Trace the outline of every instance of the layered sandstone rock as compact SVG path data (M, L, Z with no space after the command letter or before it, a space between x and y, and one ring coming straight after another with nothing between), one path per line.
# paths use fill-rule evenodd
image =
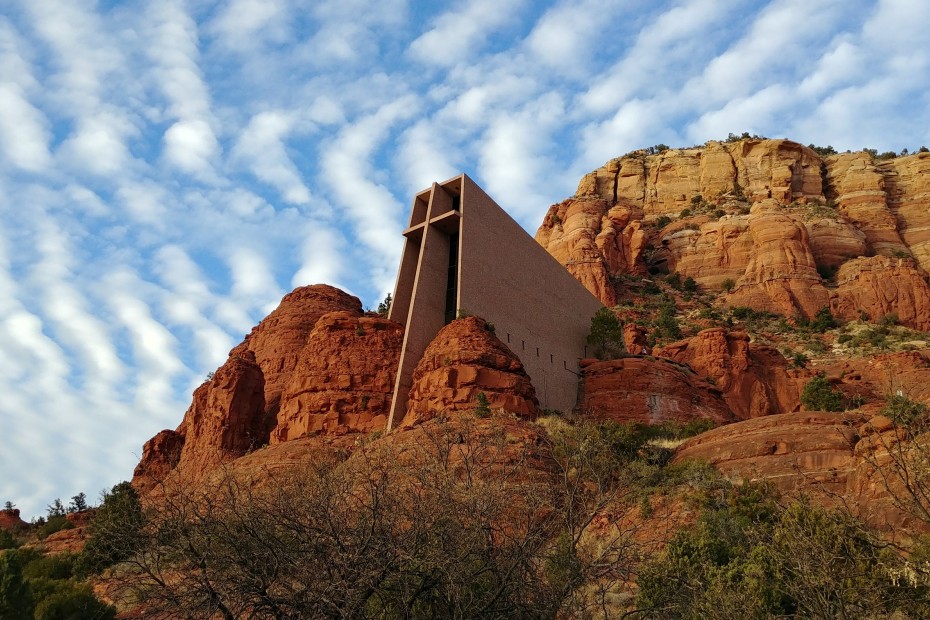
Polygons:
M378 317L358 316L343 311L323 315L317 322L299 356L298 362L283 394L275 428L271 436L272 444L291 440L309 433L383 430L390 408L394 382L403 336L403 328L399 323Z
M694 459L709 462L727 476L757 480L768 480L783 489L811 488L841 495L845 494L849 481L857 466L854 449L857 438L857 429L864 421L864 417L851 414L805 412L774 415L743 421L711 430L686 441L677 450L673 462Z
M867 152L841 154L827 158L825 162L827 190L837 203L839 211L858 229L864 234L868 245L868 253L888 255L907 250L897 230L897 224L888 204L884 176L877 168Z
M748 335L743 332L729 332L723 328L711 328L700 332L694 337L655 349L654 355L670 359L689 366L702 377L710 378L715 386L720 389L729 408L737 418L744 419L794 411L798 409L802 380L797 371L789 369L788 361L773 347L751 343Z
M490 409L501 409L525 418L534 418L538 412L538 404L532 384L518 357L488 329L485 321L478 317L468 317L454 321L443 328L429 345L414 371L407 412L401 425L410 426L448 413L476 411L479 393L484 393Z
M668 421L684 422L697 419L708 419L720 425L735 420L718 390L699 378L685 366L667 360L647 357L628 357L619 359L604 361L590 359L581 361L583 388L581 412L588 419L656 424Z
M831 310L835 316L848 320L857 319L863 311L876 320L891 313L897 315L900 324L923 331L930 330L930 290L923 274L918 269L913 259L892 258L880 256L852 260L842 265L836 276L837 288L831 303Z
M682 225L671 225L662 231L659 249L656 255L659 264L671 273L678 272L683 277L691 277L702 287L718 290L725 280L737 280L743 275L750 261L753 250L753 240L749 232L749 216L732 215L702 224L696 229Z
M814 316L819 309L829 305L829 293L823 285L810 246L807 229L802 222L792 217L774 201L766 200L753 206L749 222L749 230L753 243L751 259L735 290L726 296L725 301L728 305L748 307L789 315L798 313L809 318Z
M922 153L898 158L879 163L877 167L883 175L889 208L894 216L902 239L925 272L930 270L930 193L930 153Z
M835 268L849 260L866 254L868 250L865 234L849 222L840 217L816 217L807 219L804 223L808 232L810 248L815 260L816 265Z
M690 206L691 199L698 194L709 200L743 193L752 201L770 198L786 203L800 199L823 199L820 158L809 148L787 140L743 140L731 143L709 142L702 147L686 149L670 149L658 154L646 156L642 150L613 160L582 178L575 196L594 197L610 202L623 202L643 209L646 217L677 214Z
M618 233L612 219L606 217L611 208L607 201L594 198L582 198L565 201L551 208L536 238L567 270L606 305L610 306L616 304L616 295L607 266L606 254L614 255L614 260L627 260L632 250L620 250L615 248L624 238L622 230ZM617 257L618 253L626 256Z
M288 383L309 334L323 314L342 310L357 315L363 314L360 299L329 285L312 285L298 288L284 296L278 307L255 327L240 346L252 351L264 377L265 389L264 396L266 413L272 418L277 414L281 395ZM235 348L231 355L237 354Z

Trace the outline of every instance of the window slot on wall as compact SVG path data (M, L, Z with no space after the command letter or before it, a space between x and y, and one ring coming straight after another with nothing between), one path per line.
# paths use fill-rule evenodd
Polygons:
M563 360L563 368L567 370L567 361L565 360Z
M540 355L540 351L539 347L536 347L536 354L538 358Z
M550 354L550 364L554 363L554 355L552 354Z
M510 333L507 333L507 343L509 344L511 341L511 337Z
M445 299L445 324L451 323L456 317L458 262L459 238L458 234L449 235L449 253L447 277L447 285Z
M451 197L452 201L452 208L455 212L460 210L461 197L457 195L454 195Z
M525 344L525 340L520 342L522 343L521 347L522 345L522 350L525 350L526 348Z

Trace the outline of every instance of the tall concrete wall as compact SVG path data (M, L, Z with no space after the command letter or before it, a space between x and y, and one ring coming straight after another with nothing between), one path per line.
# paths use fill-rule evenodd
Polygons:
M429 343L445 322L446 288L448 280L449 235L459 234L458 282L455 307L494 323L497 335L521 359L532 381L542 408L569 410L577 404L578 360L586 355L585 340L590 328L590 318L603 305L553 258L468 177L463 174L416 195L409 227L404 233L407 238L395 289L391 318L405 323L406 329L388 428L396 426L404 417L414 369Z
M578 382L578 360L585 356L585 343L592 317L603 304L596 298L468 177L463 175L463 184L459 287L459 306L471 314L480 316L495 325L497 335L522 361L531 379L542 407L567 411L576 405Z

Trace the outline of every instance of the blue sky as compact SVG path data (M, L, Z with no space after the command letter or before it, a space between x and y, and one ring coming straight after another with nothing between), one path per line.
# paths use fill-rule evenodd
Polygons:
M524 0L463 0L453 3L394 0L161 0L154 2L7 0L0 9L0 352L0 501L12 500L28 515L41 514L51 499L98 491L130 476L147 437L179 423L194 388L286 293L296 286L324 281L344 288L374 307L392 287L411 195L435 181L466 171L532 233L549 205L571 195L581 175L620 153L655 144L690 145L744 131L846 149L912 150L930 141L930 49L926 37L930 3L920 0L579 0L547 3Z

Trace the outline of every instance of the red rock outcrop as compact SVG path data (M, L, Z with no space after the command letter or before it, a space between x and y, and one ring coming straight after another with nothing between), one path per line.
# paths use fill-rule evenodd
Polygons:
M700 332L694 337L655 349L654 355L689 365L699 376L712 379L715 386L720 389L729 408L737 418L744 419L795 411L799 406L800 391L804 382L800 379L796 370L789 369L788 361L773 347L750 343L749 336L743 332L729 332L723 328L711 328Z
M865 234L852 224L841 217L833 217L814 216L805 219L804 223L808 232L810 247L817 266L824 266L835 268L852 258L864 255L869 251Z
M827 192L835 198L839 211L865 235L868 246L868 253L888 255L907 250L897 230L897 223L888 205L884 175L878 170L869 154L864 152L834 155L825 160Z
M759 140L749 139L730 143L709 142L702 147L683 149L670 149L658 154L646 155L642 150L613 160L582 178L575 196L599 198L611 202L623 202L642 209L647 218L664 214L673 215L690 206L691 198L700 194L706 199L737 195L741 190L752 201L772 198L784 203L799 199L822 199L821 160L811 149L787 140Z
M414 371L407 412L401 425L411 426L443 414L475 411L478 393L484 393L491 409L502 409L522 417L533 418L538 414L538 404L532 384L518 357L486 327L485 321L478 317L467 317L452 322L444 327L429 345Z
M727 143L713 142L692 149L670 149L654 155L639 151L612 160L583 177L573 198L551 207L535 238L609 307L618 300L612 283L617 274L642 273L645 267L693 278L702 288L715 290L732 278L738 286L723 302L808 318L830 302L830 294L823 285L817 268L835 269L857 257L914 255L920 267L918 278L925 281L930 265L930 152L878 162L867 152L834 155L822 159L811 149L787 140L746 139ZM662 215L676 216L697 204L706 214L681 219L659 229L646 223ZM706 216L708 202L724 209L724 217ZM913 301L903 294L901 314L910 315ZM888 292L862 294L889 301ZM753 204L751 217L743 215L746 203ZM816 205L836 205L836 210ZM840 301L841 308L853 302Z
M14 508L10 511L4 510L0 510L0 529L10 530L14 530L26 527L28 524L20 518L20 511L18 508Z
M161 481L165 479L178 464L184 444L184 436L177 431L165 429L154 436L144 444L142 457L133 474L133 485L139 493L146 493Z
M396 370L403 338L403 327L396 322L376 317L365 316L359 317L344 311L323 315L309 335L290 380L282 396L276 426L271 436L271 444L295 439L309 433L383 430L390 408Z
M805 412L774 415L742 421L708 431L688 440L678 447L673 462L695 459L709 462L727 476L757 480L768 480L783 489L806 488L844 495L857 466L854 449L857 439L857 429L864 421L863 416L850 413L841 414L835 413Z
M731 215L713 221L708 221L695 228L682 223L670 225L662 231L656 257L659 264L664 263L665 269L671 273L678 272L683 277L691 277L701 286L718 291L723 282L729 279L735 281L744 275L753 251L753 240L749 232L749 216Z
M668 421L684 422L696 419L708 419L718 424L731 422L736 419L727 406L718 390L699 378L685 366L667 360L647 357L627 357L619 359L603 361L588 359L581 361L583 392L581 407L582 415L588 419L656 424Z
M278 307L255 327L240 346L252 351L264 377L265 389L264 396L266 413L272 418L277 414L281 394L287 386L309 334L321 316L329 312L344 311L358 316L362 314L362 306L359 299L331 286L325 285L312 285L298 288L284 296ZM237 354L235 348L231 355Z
M215 466L236 458L267 443L273 420L268 418L264 406L264 384L262 371L255 360L254 353L241 346L233 350L233 355L210 379L195 390L192 404L185 415L180 433L185 437L178 464L189 479L198 479ZM168 461L169 456L159 460L153 455L152 462ZM140 472L153 479L148 471Z
M193 401L177 431L163 431L148 442L132 482L143 493L174 470L182 470L183 478L196 481L220 463L227 463L274 440L281 442L312 431L339 432L374 429L383 418L386 384L390 384L391 359L396 359L400 346L399 325L363 316L359 299L326 284L296 288L232 350L226 363L194 393ZM324 322L317 333L313 331L320 319L331 313L341 313ZM282 395L288 389L295 402L282 402ZM375 365L388 361L383 370ZM354 376L347 384L343 377Z
M753 206L749 222L749 231L753 241L752 256L744 274L738 281L736 289L725 297L725 303L732 306L746 306L759 310L765 310L791 316L798 313L811 319L819 309L829 305L829 293L823 285L810 247L808 232L803 223L792 217L774 201L767 200Z
M900 236L924 271L930 271L930 194L930 153L921 153L909 156L896 158L880 163L876 166L883 176L889 209L894 216Z
M930 290L924 276L918 269L913 259L874 256L867 258L859 258L843 264L836 276L837 288L831 303L831 310L835 316L848 320L858 319L861 312L865 312L876 321L885 315L896 314L900 324L923 331L930 331Z

